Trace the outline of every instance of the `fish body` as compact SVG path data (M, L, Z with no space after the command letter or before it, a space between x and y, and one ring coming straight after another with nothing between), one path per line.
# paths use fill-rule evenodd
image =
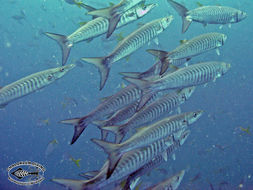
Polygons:
M103 129L108 130L116 134L116 143L120 143L126 134L129 130L133 131L133 130L138 128L139 127L144 126L150 123L158 120L164 117L169 114L172 110L182 104L188 99L189 99L192 94L193 93L195 88L188 88L182 90L178 92L173 92L165 95L155 101L149 105L145 107L136 113L133 117L128 120L128 122L123 124L119 126L104 127Z
M173 134L183 130L188 126L197 121L202 115L203 111L198 111L194 112L190 112L172 116L164 119L160 121L141 130L134 135L132 137L120 144L115 144L103 141L96 139L92 139L92 141L104 149L104 150L109 156L110 163L109 166L109 172L113 170L117 165L123 153L133 150L137 148L144 147L154 142L169 136Z
M143 94L142 99L140 102L140 107L142 107L152 94L158 91L172 89L183 88L192 86L196 86L207 83L207 82L214 81L218 78L224 75L230 68L230 64L222 62L218 62L210 61L212 62L207 62L195 64L190 66L179 69L173 73L167 74L160 78L156 78L147 80L135 79L126 77L125 79L134 84L143 90Z
M172 15L158 19L154 20L144 25L129 35L120 42L115 48L110 55L104 57L94 58L82 58L82 60L95 65L99 69L100 75L100 90L102 90L109 75L110 67L111 69L112 64L121 59L129 55L135 51L140 48L154 38L166 29L170 24L173 19Z
M171 52L167 52L156 50L146 50L150 53L158 57L162 62L161 74L162 74L166 71L168 67L171 62L170 60L184 59L191 58L194 56L196 56L211 50L216 49L224 45L225 41L226 41L227 37L225 34L212 32L214 33L206 33L193 38L182 44L175 49Z
M105 33L107 31L109 24L108 20L102 17L97 17L79 28L71 34L67 36L62 35L53 33L46 32L45 34L49 37L57 41L60 46L61 46L62 52L62 65L65 65L66 63L71 49L76 43L87 40L90 40ZM149 4L145 6L139 4L125 12L122 16L117 26L117 28L118 28L136 20L137 20L144 16L148 13L155 7L156 7L156 4Z
M98 105L95 109L85 116L84 116L80 118L75 118L61 121L61 123L66 124L71 124L75 126L75 131L72 140L71 144L73 144L79 137L83 131L87 126L89 124L94 121L101 119L106 116L113 113L137 100L141 98L141 90L136 87L136 86L132 85L128 85L128 86L122 89L117 93L109 97L104 101Z
M151 144L144 148L137 149L133 151L128 152L123 155L117 166L111 176L107 179L108 161L104 165L98 175L93 178L89 180L82 180L60 179L53 179L52 181L73 189L78 190L93 190L100 189L108 185L116 182L122 179L126 178L131 174L139 169L151 161L158 156L167 151L169 147L171 147L174 141L179 141L181 145L182 145L189 135L190 131L186 131L181 134L181 136L177 138L169 137L156 142Z
M122 16L125 12L133 7L138 4L146 2L142 0L121 0L120 3L117 4L111 7L100 9L88 12L88 14L95 16L100 16L105 18L108 19L109 23L109 24L106 37L109 38L115 29L118 23Z
M151 187L147 188L147 190L176 190L179 186L184 176L185 172L185 170L183 170L179 172L173 176L155 185Z
M0 89L0 105L2 108L6 106L9 103L17 99L34 92L47 86L54 82L62 77L75 67L75 65L73 64L46 70L30 75L10 84L5 86Z
M182 5L176 2L171 0L167 0L171 5L178 13L182 18L183 22L182 33L186 32L190 25L192 21L198 22L204 24L204 25L211 24L226 24L237 23L245 19L247 15L246 13L240 10L231 7L219 6L202 6L198 8L192 10L188 10Z

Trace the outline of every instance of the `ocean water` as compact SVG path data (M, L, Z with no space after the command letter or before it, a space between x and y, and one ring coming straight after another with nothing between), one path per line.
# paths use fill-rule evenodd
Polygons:
M142 179L142 185L156 183L183 169L187 170L179 189L186 190L219 190L242 189L253 190L253 105L252 101L253 95L253 37L253 18L252 14L253 4L251 0L240 1L236 0L227 1L223 0L204 0L198 1L205 5L214 5L219 4L233 7L247 12L248 17L240 23L233 24L231 28L224 26L221 30L217 24L204 27L198 23L193 23L185 34L181 34L181 19L165 0L149 0L160 4L150 14L139 20L115 31L116 35L122 32L125 37L137 28L139 23L145 23L153 19L171 14L175 17L168 29L159 35L159 47L153 43L147 45L133 53L127 62L124 58L112 66L111 72L105 87L102 91L98 90L100 78L96 68L89 64L84 63L82 67L77 67L53 84L37 92L10 103L6 108L0 111L0 190L29 189L33 190L40 189L66 189L50 181L53 177L62 178L82 179L78 174L82 172L99 169L102 165L106 158L106 153L90 141L91 138L100 138L100 132L94 125L89 125L74 145L69 145L74 130L72 126L60 124L59 120L83 116L97 106L102 97L111 95L119 90L123 83L127 84L118 73L124 71L143 71L151 66L156 60L144 50L154 48L169 51L179 45L179 40L188 39L206 32L221 32L229 36L224 46L220 48L220 57L213 51L194 57L189 64L193 64L203 61L224 61L231 64L231 69L227 74L206 86L198 86L191 99L181 106L182 111L193 111L202 108L205 112L201 119L192 126L190 135L186 142L176 153L176 160L169 159L169 161L161 165L159 169L153 170L150 175ZM66 35L71 33L79 27L79 22L91 20L89 16L85 15L86 11L62 0L0 0L1 5L0 32L0 86L4 86L30 74L50 68L60 66L61 60L61 50L56 42L42 34L47 31ZM8 180L7 168L13 163L26 160L38 162L46 168L44 175L45 179L40 185L26 186L16 185ZM84 42L76 44L72 49L68 63L76 63L82 57L102 56L107 54L118 44L114 36L107 41L103 35L88 43ZM109 1L101 0L90 0L85 2L95 7L100 8L107 6ZM190 9L197 7L197 1L189 0L182 1ZM70 158L81 159L79 168ZM51 147L47 145L54 139L59 142ZM249 127L249 134L240 129Z

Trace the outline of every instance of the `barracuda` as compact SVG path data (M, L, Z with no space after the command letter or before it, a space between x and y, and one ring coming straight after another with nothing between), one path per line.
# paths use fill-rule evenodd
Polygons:
M165 181L160 182L157 184L146 189L147 190L176 190L179 186L184 176L185 172L185 170L182 170L173 176L169 178L164 180Z
M146 80L129 78L125 77L126 80L134 84L139 87L143 91L143 95L139 105L141 109L155 92L164 90L182 88L200 85L212 81L214 81L224 75L230 69L231 65L223 62L216 62L212 61L210 62L205 62L192 65L179 69L171 74L167 74L160 78L156 77L152 79Z
M178 13L182 18L183 24L182 29L182 33L185 33L188 29L190 25L193 21L201 23L205 26L208 24L226 24L237 23L245 19L247 15L245 12L238 10L234 8L222 6L203 6L192 10L188 10L182 5L176 2L171 0L167 0L171 5Z
M166 29L170 24L173 19L172 15L167 17L165 17L158 19L154 20L144 25L129 35L120 42L112 52L110 55L104 57L86 58L82 58L82 60L95 65L99 70L100 76L100 90L102 90L107 80L112 64L129 55L150 41Z
M103 148L103 149L108 155L110 161L109 166L109 173L111 173L114 169L124 153L133 150L137 148L144 147L156 141L184 129L188 126L197 121L202 115L204 111L197 111L193 112L190 112L172 116L164 119L152 125L146 127L138 132L127 140L120 144L115 144L96 139L91 140L98 145ZM104 129L108 128L105 127Z
M0 107L2 108L6 106L9 103L24 96L34 92L45 87L49 85L58 79L59 79L75 67L74 63L69 65L55 68L42 71L28 76L10 84L1 88L0 91Z
M124 15L126 11L130 9L136 5L141 3L145 3L145 1L143 0L121 0L120 3L117 4L111 7L105 8L100 9L88 12L88 14L95 16L98 16L106 18L108 20L109 24L106 37L109 38L114 31L116 27L122 16L123 15Z
M177 107L182 104L188 99L189 99L192 94L193 93L195 88L188 88L177 92L173 92L165 95L152 103L146 107L145 107L138 112L131 118L128 121L128 122L118 126L114 126L106 127L102 128L102 129L110 131L116 134L116 143L120 143L128 131L132 131L137 128L146 125L151 123L149 122L154 122L170 114L171 111L176 107Z
M60 123L74 125L75 129L73 137L71 143L72 144L77 140L87 126L89 124L93 122L94 121L101 119L107 115L111 114L139 99L141 96L141 92L138 88L133 85L128 85L128 86L122 89L117 93L107 98L92 111L88 114L87 115L80 118L74 118L60 121L62 122Z
M223 46L227 38L228 37L224 34L220 33L206 33L195 37L179 46L175 49L173 51L169 52L158 50L156 50L150 49L146 51L150 53L155 56L156 56L161 60L162 64L160 75L162 75L167 69L172 62L171 60L184 59L191 58L198 55L214 49L216 49L218 55L220 54L218 50L219 47Z
M136 171L150 162L155 158L160 155L164 153L165 154L169 147L174 146L175 141L181 145L185 142L190 133L189 131L184 131L186 132L182 132L181 136L174 139L175 137L171 136L165 139L160 140L151 144L144 148L137 149L133 151L128 152L123 155L122 158L112 174L107 180L107 176L108 162L105 164L99 174L93 178L89 180L82 180L60 179L53 179L52 181L72 189L73 190L94 190L105 187L107 185L115 182L127 177L132 173Z
M77 43L82 41L89 40L90 40L103 34L107 31L109 24L108 20L102 17L97 17L84 25L68 36L66 36L58 34L46 32L45 34L52 39L57 41L61 48L62 52L62 65L65 65L69 56L71 48ZM149 4L147 5L139 4L125 12L122 16L117 26L117 28L121 27L132 22L141 18L151 11L153 8L157 6L157 4Z

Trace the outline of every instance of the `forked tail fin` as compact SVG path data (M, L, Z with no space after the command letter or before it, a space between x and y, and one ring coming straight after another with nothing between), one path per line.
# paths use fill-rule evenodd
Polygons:
M88 117L86 116L82 118L77 118L65 120L60 121L60 123L67 124L75 125L74 126L74 134L72 138L71 145L75 143L76 141L80 136L89 123L88 119L87 119Z
M172 0L167 0L171 5L178 13L182 18L182 33L185 33L188 29L192 21L191 19L187 19L187 15L188 9L182 5Z
M67 38L68 37L63 35L52 33L46 32L45 35L54 40L57 41L57 42L61 48L62 52L62 65L65 65L69 56L71 48L73 45L74 44L69 44Z
M95 65L98 69L100 74L100 90L102 90L105 85L106 82L108 78L110 70L110 68L107 63L106 58L107 57L99 57L95 58L82 58L82 60Z

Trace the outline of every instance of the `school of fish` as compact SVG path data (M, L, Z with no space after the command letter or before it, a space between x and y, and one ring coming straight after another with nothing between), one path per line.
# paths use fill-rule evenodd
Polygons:
M231 68L230 63L213 60L209 60L189 65L193 57L215 49L218 56L220 55L219 48L224 45L229 37L225 34L216 32L200 34L185 41L171 51L152 49L146 51L159 59L148 71L140 72L120 72L124 79L130 83L116 93L104 98L98 106L82 117L63 119L60 123L74 126L74 133L71 144L75 143L88 125L97 126L101 133L101 139L92 137L91 141L103 149L108 157L101 169L80 174L85 179L81 180L56 178L51 180L72 190L123 189L139 189L141 177L159 166L164 162L170 162L170 158L175 159L175 151L183 145L189 136L191 127L196 125L204 112L197 108L189 112L182 112L180 106L188 102L198 86L212 82L226 74ZM44 88L62 77L74 68L76 64L67 64L71 48L76 44L83 41L89 41L105 33L108 39L117 28L123 27L151 13L154 8L159 9L159 3L155 1L146 5L145 0L122 0L117 4L112 4L108 7L98 9L77 1L65 1L71 4L75 4L87 10L89 15L93 16L91 20L69 35L64 35L45 31L45 35L57 42L62 49L62 66L35 73L0 88L0 107L3 108L15 100ZM113 50L110 54L99 57L85 57L81 58L83 62L94 64L100 73L100 81L99 90L103 89L109 76L110 69L114 63L128 56L152 41L159 45L158 37L161 33L169 31L169 27L175 16L169 15L155 19L144 24L124 38ZM202 23L205 27L208 24L230 25L244 20L248 15L244 12L231 7L219 6L203 6L190 10L174 0L167 0L169 9L175 10L182 18L182 33L186 32L192 22ZM162 189L177 190L187 170L182 168L179 172L145 189L151 190ZM114 142L110 142L107 137L110 132L115 136ZM15 174L23 177L19 171ZM170 43L169 39L164 43ZM29 174L24 172L24 176Z

